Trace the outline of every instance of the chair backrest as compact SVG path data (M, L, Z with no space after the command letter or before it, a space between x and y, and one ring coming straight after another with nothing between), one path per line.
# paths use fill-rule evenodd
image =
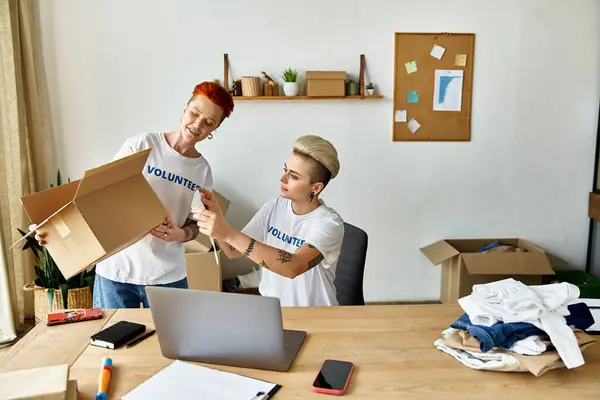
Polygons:
M345 229L342 246L336 270L336 275L334 283L337 291L337 299L340 305L364 305L363 286L364 269L368 244L368 236L366 232L348 223L344 223Z

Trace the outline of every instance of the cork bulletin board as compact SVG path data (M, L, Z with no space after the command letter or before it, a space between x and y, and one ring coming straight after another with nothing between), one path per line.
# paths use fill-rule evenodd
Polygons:
M471 141L471 106L475 34L465 33L395 33L395 44L393 134L393 141Z

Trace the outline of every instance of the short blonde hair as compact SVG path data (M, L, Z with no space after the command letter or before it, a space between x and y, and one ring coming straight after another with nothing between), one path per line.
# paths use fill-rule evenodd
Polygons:
M323 182L326 186L330 179L334 179L338 175L340 168L340 164L337 151L333 145L327 140L319 136L313 135L306 135L297 139L293 147L294 153L311 159L317 162L317 172L311 176L314 184L317 181Z

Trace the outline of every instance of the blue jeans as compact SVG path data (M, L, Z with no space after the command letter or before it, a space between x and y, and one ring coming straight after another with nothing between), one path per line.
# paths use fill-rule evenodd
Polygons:
M140 303L142 303L144 308L149 308L148 301L145 290L146 285L140 285L116 282L96 274L95 277L93 292L93 307L105 309L134 308L140 308ZM182 280L167 284L151 285L155 286L170 287L184 289L188 288L187 277Z

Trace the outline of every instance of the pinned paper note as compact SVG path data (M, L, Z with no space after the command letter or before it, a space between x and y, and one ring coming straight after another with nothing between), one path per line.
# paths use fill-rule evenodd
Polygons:
M433 111L461 111L462 101L463 78L464 72L463 70L435 70L434 92Z
M407 103L418 103L419 99L418 91L409 91L407 94Z
M416 61L413 60L405 64L406 70L408 74L410 74L416 72L417 72L417 66Z
M407 111L405 110L396 110L395 115L395 122L406 122L407 120Z
M457 54L455 58L455 65L458 66L466 66L467 56L466 54Z
M436 44L433 48L430 54L432 56L436 58L441 60L442 57L446 50L446 49Z
M408 122L408 127L410 131L414 134L421 126L414 118L410 118L412 119Z

